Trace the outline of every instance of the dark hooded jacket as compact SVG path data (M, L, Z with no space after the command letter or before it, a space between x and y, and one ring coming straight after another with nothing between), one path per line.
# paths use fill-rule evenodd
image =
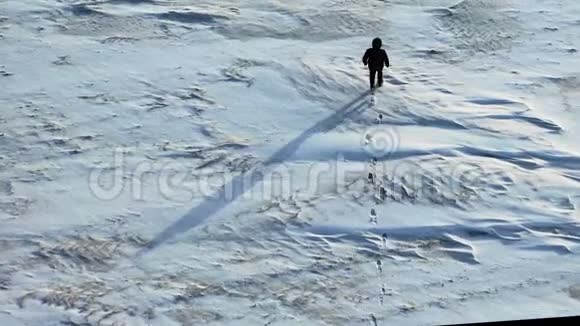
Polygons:
M384 66L389 67L390 65L388 56L385 50L381 49L382 43L381 38L375 38L372 43L372 48L367 49L364 55L362 60L365 66L368 65L369 69L378 70L382 70Z

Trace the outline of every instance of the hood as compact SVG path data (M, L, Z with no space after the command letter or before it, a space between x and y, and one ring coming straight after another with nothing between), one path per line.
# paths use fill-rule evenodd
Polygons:
M382 45L382 41L379 37L375 38L372 42L372 47L375 49L380 49Z

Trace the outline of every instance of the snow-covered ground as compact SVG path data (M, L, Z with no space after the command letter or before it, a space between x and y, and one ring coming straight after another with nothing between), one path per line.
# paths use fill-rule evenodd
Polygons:
M391 1L349 0L219 0L0 0L0 325L426 325L579 314L580 308L580 187L580 53L580 4L574 0L395 0ZM361 56L375 36L382 37L393 67L385 72L385 85L371 98Z

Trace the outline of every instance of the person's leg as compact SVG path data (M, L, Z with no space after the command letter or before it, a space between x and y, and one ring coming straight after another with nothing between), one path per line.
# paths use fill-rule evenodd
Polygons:
M375 80L375 76L377 71L374 69L370 69L370 88L373 89L374 87Z
M381 69L379 70L378 71L378 87L381 87L383 83L383 70Z

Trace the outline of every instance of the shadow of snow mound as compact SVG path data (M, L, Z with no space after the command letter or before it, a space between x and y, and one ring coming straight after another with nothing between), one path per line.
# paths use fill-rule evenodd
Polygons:
M475 248L468 239L456 234L444 232L440 233L430 233L422 232L420 227L416 228L418 232L410 228L406 231L386 228L359 229L341 226L312 226L306 228L301 236L311 241L329 245L351 243L359 247L359 252L368 255L385 255L395 260L410 259L430 260L440 256L445 256L466 264L479 264Z
M183 11L184 12L176 11L168 11L170 12L155 14L150 15L163 20L167 20L181 23L192 24L214 24L218 23L222 20L227 20L228 18L224 16L217 15L204 13Z
M135 5L140 4L155 4L158 2L154 0L109 0L108 3L115 4L131 4Z
M514 164L528 170L532 170L545 167L561 168L573 170L580 170L580 157L569 153L553 151L529 151L525 150L517 151L512 151L490 150L469 146L464 146L457 148L457 150L467 155L484 157L497 159L503 161Z
M496 240L506 245L522 244L522 249L554 252L558 254L566 254L573 253L571 247L580 243L580 238L575 235L580 231L580 225L573 223L532 222L519 224L503 223L495 224L486 222L479 225L468 225L460 224L406 227L382 227L360 228L342 225L310 225L302 228L294 227L288 229L288 234L326 245L350 243L360 247L364 251L377 254L384 253L394 258L413 257L427 260L439 255L443 255L466 264L478 264L476 241L485 240ZM530 244L530 240L537 243Z
M105 16L106 14L99 11L95 9L89 7L85 4L73 4L67 9L75 16L93 16L100 15Z

